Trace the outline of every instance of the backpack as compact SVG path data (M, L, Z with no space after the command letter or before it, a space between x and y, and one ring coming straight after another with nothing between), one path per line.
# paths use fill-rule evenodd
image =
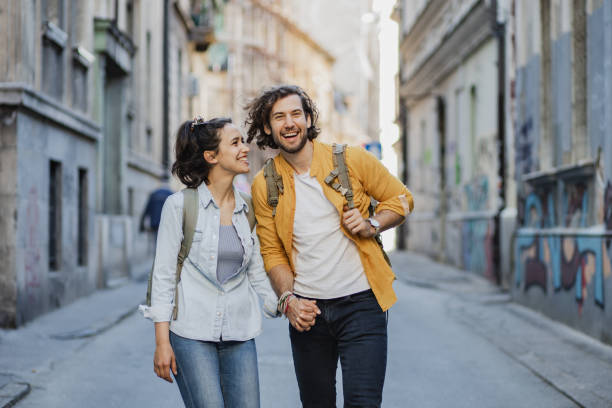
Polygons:
M333 144L332 151L334 168L323 181L346 198L348 208L351 209L355 208L353 192L346 163L346 144ZM266 181L267 191L267 202L273 208L272 215L274 218L279 200L279 193L283 194L284 190L282 177L278 174L273 157L265 161L264 170L264 176ZM379 233L373 236L382 252L384 258L388 265L391 266L390 259L384 250L382 240ZM370 196L371 201L368 210L370 216L374 215L375 209L377 202ZM338 182L333 180L338 179Z
M174 303L172 319L176 321L178 314L178 286L183 264L190 250L197 222L199 205L197 188L186 188L182 190L184 195L183 216L183 238L177 260ZM247 217L251 231L252 231L256 223L253 207L252 200L248 194L240 192L241 196L248 206L249 210L247 213ZM152 267L149 275L146 298L146 305L150 307L151 303L152 280L154 267Z

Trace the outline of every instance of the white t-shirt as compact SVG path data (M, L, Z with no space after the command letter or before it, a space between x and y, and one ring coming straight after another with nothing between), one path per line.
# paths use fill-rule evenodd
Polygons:
M312 177L308 172L301 175L294 174L296 201L293 234L293 248L295 271L294 291L301 296L320 299L329 299L348 295L369 289L370 286L365 275L357 247L342 231L340 216L335 208L324 195L322 188L316 178Z

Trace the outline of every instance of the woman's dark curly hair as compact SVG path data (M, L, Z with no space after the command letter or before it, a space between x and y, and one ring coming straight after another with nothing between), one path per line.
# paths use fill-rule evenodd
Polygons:
M203 182L209 185L208 175L212 165L205 160L203 155L204 151L212 151L217 152L221 141L220 132L226 125L233 122L230 118L214 118L204 122L202 119L184 122L178 129L175 146L176 161L172 164L172 173L186 186L192 188L196 188Z
M309 140L315 139L320 132L317 123L319 113L314 103L304 90L298 86L292 85L281 85L263 90L260 95L247 104L246 108L248 112L245 122L247 129L247 142L251 142L255 137L257 146L261 149L268 147L275 149L279 147L274 141L272 135L266 134L265 129L266 124L270 128L269 118L271 110L276 101L290 95L299 95L305 115L311 119L311 125L307 130L307 136Z

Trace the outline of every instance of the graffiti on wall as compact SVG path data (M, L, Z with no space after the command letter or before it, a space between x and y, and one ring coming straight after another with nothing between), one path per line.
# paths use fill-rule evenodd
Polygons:
M534 135L533 122L532 118L530 116L519 125L516 138L515 155L515 159L516 173L517 177L523 174L529 173L531 171L535 168L533 160L533 152L534 144L532 139Z
M473 181L465 185L464 189L467 202L467 207L469 211L479 211L486 210L489 196L489 187L488 178L484 175L475 177Z
M479 273L491 280L496 282L495 270L493 262L493 250L494 222L489 218L485 217L476 219L469 219L461 222L461 239L459 245L461 245L461 250L462 264L465 269L471 270ZM484 211L487 209L489 200L489 179L484 175L477 176L469 183L464 186L464 190L467 209L471 212Z
M589 197L586 184L581 182L563 184L563 188L560 223L568 232L575 228L577 233L557 234L537 233L533 234L519 233L516 249L518 262L515 277L515 283L517 287L524 283L524 292L535 286L547 294L550 281L554 292L573 291L580 311L589 292L588 288L592 283L592 294L596 305L604 309L604 278L610 275L611 266L608 253L609 239L596 234L590 235L582 231L588 226ZM554 197L551 190L542 190L538 192L531 192L526 199L524 211L525 217L523 226L536 228L551 227L555 226L554 217ZM610 208L612 200L612 188L608 187L605 195L604 208ZM611 210L605 210L606 217L610 217ZM612 221L607 218L603 220L606 225Z
M480 273L495 283L496 279L493 258L493 248L494 222L490 219L479 219L477 220L467 220L462 223L462 229L461 238L463 268Z

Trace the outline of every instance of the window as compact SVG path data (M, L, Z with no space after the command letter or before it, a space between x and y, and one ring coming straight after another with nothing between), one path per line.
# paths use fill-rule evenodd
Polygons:
M49 168L49 220L48 224L49 230L49 269L52 271L58 271L61 264L61 245L62 239L61 228L62 204L61 200L62 194L62 172L61 163L56 161L51 160Z
M470 110L470 146L471 152L472 176L476 173L477 157L477 127L478 123L477 112L478 95L476 86L472 85L470 88L470 102L469 106Z
M77 199L78 205L78 212L77 251L78 257L77 262L79 266L83 266L87 265L88 239L88 174L87 169L78 169L78 195Z
M43 77L42 84L44 92L58 100L63 99L64 79L64 56L63 52L67 43L68 36L65 31L64 4L64 0L43 0L44 19L42 57Z
M72 83L72 106L77 109L83 112L87 112L88 106L88 82L88 68L95 58L82 47L75 47L73 51L73 60L71 77Z

